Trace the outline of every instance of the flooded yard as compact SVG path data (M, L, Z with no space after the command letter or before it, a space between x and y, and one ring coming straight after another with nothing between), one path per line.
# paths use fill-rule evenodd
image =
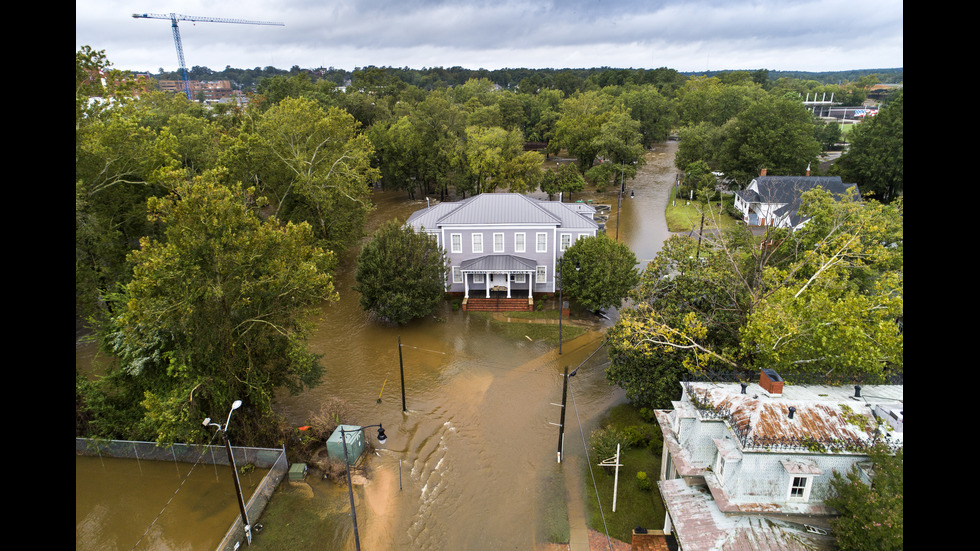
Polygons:
M583 438L606 409L623 400L623 392L607 383L603 372L609 361L601 346L611 320L589 319L591 331L564 343L562 355L548 342L502 336L488 317L453 311L448 300L434 315L397 328L379 324L361 311L353 285L354 253L342 259L335 283L342 300L322 306L317 329L310 341L311 350L322 355L325 374L319 386L295 396L279 395L276 409L295 426L306 425L328 400L340 398L349 404L358 417L344 422L360 425L383 424L388 440L369 461L371 475L368 484L355 486L360 543L363 549L424 550L463 549L525 549L538 538L545 484L555 465L564 367L581 368L572 380L566 415L565 456L583 456ZM630 246L643 266L658 252L667 234L663 213L676 170L672 167L676 141L654 147L636 180L628 181L620 210L618 188L604 193L576 193L574 199L613 205L605 231L614 238L618 222L619 239ZM304 485L284 482L281 491L305 493L310 507L323 508L322 540L306 543L308 549L354 549L350 517L329 513L349 509L346 487L309 477ZM426 199L411 201L404 192L378 191L368 233L390 218L404 220L415 210L426 207ZM407 413L402 411L398 340L401 339ZM93 361L92 349L77 346L76 361L79 366ZM377 445L375 430L367 429L368 438Z

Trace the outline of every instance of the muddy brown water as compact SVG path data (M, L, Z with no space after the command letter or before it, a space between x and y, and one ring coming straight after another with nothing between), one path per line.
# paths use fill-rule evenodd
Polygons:
M606 383L603 372L609 361L603 349L596 352L612 320L592 320L592 330L564 344L561 356L551 344L501 335L487 317L452 311L448 302L433 315L398 328L379 324L361 311L353 285L354 255L343 258L335 281L342 300L324 305L309 347L322 355L325 374L320 385L295 396L279 395L276 409L296 426L306 424L328 399L343 398L358 415L346 422L362 425L384 424L388 440L368 461L370 481L355 487L359 539L362 549L436 550L451 549L526 549L541 536L544 481L556 466L563 367L580 370L570 381L564 454L584 462L584 439L605 410L624 399L622 391ZM676 142L654 146L636 180L627 181L620 214L617 210L618 188L602 193L577 193L572 199L612 205L612 212L605 228L614 238L619 218L619 239L629 245L643 265L656 255L668 235L663 213L676 170L673 165ZM376 208L369 221L369 232L389 218L405 219L414 211L425 206L425 198L410 201L403 192L375 192ZM310 549L354 549L350 517L325 514L324 539L310 543ZM308 476L303 492L313 489L310 505L328 510L349 508L346 488ZM76 345L76 363L87 368L99 360L90 345ZM401 337L407 412L402 412L398 341ZM85 527L110 534L121 529L106 513L100 528ZM366 429L369 439L376 444L376 429ZM153 486L157 481L145 477L140 483Z

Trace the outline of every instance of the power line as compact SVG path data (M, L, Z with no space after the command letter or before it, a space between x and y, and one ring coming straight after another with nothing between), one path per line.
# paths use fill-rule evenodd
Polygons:
M608 547L612 551L612 547L604 514L602 508L597 485L588 452L588 447L584 434L583 427L578 412L573 389L570 383L568 388L572 398L572 402L579 428L581 437L583 442L583 447L596 495L597 502L602 520L607 541ZM597 349L573 371L571 376L586 362L594 356L606 343L609 339L604 339Z

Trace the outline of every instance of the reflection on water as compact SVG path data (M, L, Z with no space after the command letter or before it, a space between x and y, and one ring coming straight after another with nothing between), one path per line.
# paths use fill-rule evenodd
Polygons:
M341 398L350 404L358 417L345 422L362 425L383 424L389 440L369 461L372 474L369 483L355 488L360 539L363 549L428 550L459 549L527 549L535 539L541 509L541 486L552 473L556 462L563 368L582 367L573 379L566 417L565 456L584 456L583 440L601 413L624 398L622 392L606 383L603 372L609 361L604 351L592 355L601 344L608 320L578 338L564 343L562 356L552 345L527 339L509 340L493 330L488 318L452 311L447 301L434 315L399 328L381 325L362 313L353 285L354 254L343 257L335 283L342 300L322 306L317 331L311 336L310 347L322 356L325 374L320 385L295 396L280 395L276 409L296 426L306 424L328 399ZM575 198L613 205L606 232L613 236L618 218L620 240L628 243L643 265L655 256L667 235L663 212L674 177L673 160L676 143L655 147L636 181L628 182L621 215L616 210L618 189L600 194L576 193ZM369 232L391 217L405 220L414 210L425 207L425 200L409 201L402 192L377 192ZM337 549L337 534L345 541L345 549L355 549L348 516L326 515L322 533L333 535L309 544L311 549ZM312 505L327 510L348 509L346 490L329 482L311 481ZM402 412L398 341L401 336L407 413Z

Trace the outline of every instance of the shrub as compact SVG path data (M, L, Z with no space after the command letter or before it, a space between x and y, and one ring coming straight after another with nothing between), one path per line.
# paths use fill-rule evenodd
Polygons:
M652 491L652 483L647 476L646 472L640 471L636 473L637 483L640 490L645 491Z
M601 460L610 458L615 456L617 444L620 444L620 453L631 446L631 442L624 432L614 427L609 427L595 430L591 433L589 443L596 457Z

